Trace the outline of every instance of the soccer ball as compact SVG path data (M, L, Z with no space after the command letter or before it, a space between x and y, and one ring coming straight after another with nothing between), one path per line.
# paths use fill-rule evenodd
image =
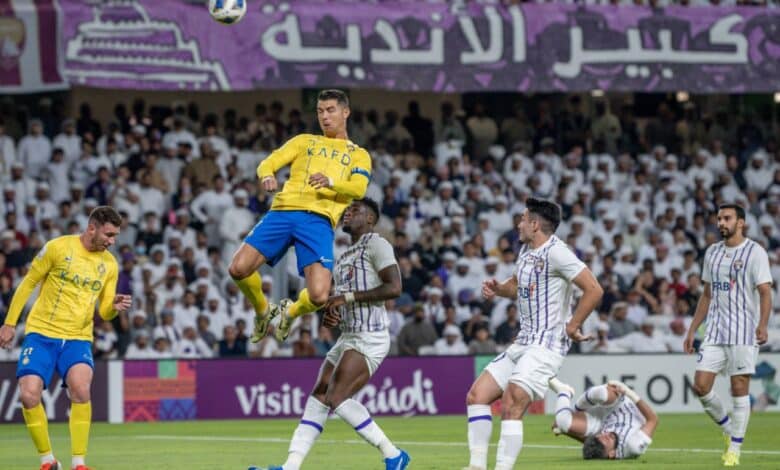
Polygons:
M223 24L232 24L236 23L242 19L246 13L247 9L247 0L209 0L209 13L214 20Z

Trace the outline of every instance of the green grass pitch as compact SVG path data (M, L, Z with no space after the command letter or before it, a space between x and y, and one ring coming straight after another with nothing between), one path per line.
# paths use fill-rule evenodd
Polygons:
M209 469L228 470L244 470L250 465L282 464L297 420L246 420L242 421L216 421L110 424L93 424L87 464L97 470ZM715 426L702 414L663 415L653 443L647 453L637 461L607 462L582 462L577 442L564 437L554 437L550 431L551 417L531 415L525 419L524 447L516 465L517 469L567 469L616 467L626 469L711 469L719 467L722 441ZM378 418L377 420L389 437L412 455L410 470L459 470L468 464L465 416L442 417ZM330 420L303 467L307 470L367 470L384 468L378 451L362 441L346 424L338 420ZM752 415L741 459L742 469L780 469L780 414L758 413ZM38 469L38 459L23 425L1 425L0 430L0 470ZM70 462L67 424L52 424L50 428L55 454L62 463ZM500 429L499 420L494 418L490 465L494 465L495 445Z

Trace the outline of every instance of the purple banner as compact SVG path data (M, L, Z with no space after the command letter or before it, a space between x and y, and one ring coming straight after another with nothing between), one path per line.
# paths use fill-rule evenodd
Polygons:
M200 419L265 418L298 417L303 413L306 400L315 383L322 359L291 359L287 360L218 360L197 362L196 417ZM439 357L435 358L389 358L385 360L368 385L355 396L374 415L419 415L464 414L466 393L474 379L474 359L470 357Z
M31 0L23 2L7 0L0 0L0 93L28 93L69 88L63 72L62 50L57 46L61 37L61 15L55 0Z
M16 378L16 362L0 362L0 423L9 422L23 422L22 407L19 397L19 389ZM92 414L93 421L106 421L108 417L108 373L107 363L103 361L96 361L94 377L91 390ZM48 389L43 391L42 398L42 403L47 413L49 421L67 421L70 402L65 389L61 386L62 382L55 373Z
M91 2L84 0L59 0L65 13L64 36L67 76L71 83L116 88L227 90L335 86L447 92L483 91L570 91L600 89L620 91L772 92L780 89L780 11L762 8L714 7L671 7L660 9L624 6L587 7L561 4L485 5L470 3L460 7L444 3L408 2L374 4L331 1L250 1L248 14L240 23L227 27L212 21L204 6L179 1Z

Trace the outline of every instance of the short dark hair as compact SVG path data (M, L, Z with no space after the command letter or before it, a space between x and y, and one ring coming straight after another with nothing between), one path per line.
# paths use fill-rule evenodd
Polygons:
M354 201L361 204L368 208L374 215L375 219L374 223L378 223L380 215L380 211L378 203L370 198L367 197Z
M347 95L344 91L336 89L328 89L320 91L318 95L318 101L335 100L337 101L337 103L345 107L349 107L349 99Z
M530 213L542 218L551 226L545 229L543 226L543 231L550 234L554 233L559 225L561 220L561 210L559 206L552 202L544 200L532 198L528 198L526 201L526 207Z
M602 442L597 439L597 436L589 436L584 439L582 451L584 460L599 459L606 459L608 456L607 451L605 447Z
M738 204L730 203L725 203L718 207L719 211L726 209L731 209L735 210L738 219L745 220L746 216L745 209Z
M97 206L90 214L88 222L97 226L101 226L107 223L110 223L118 227L122 225L122 218L114 208L110 206Z

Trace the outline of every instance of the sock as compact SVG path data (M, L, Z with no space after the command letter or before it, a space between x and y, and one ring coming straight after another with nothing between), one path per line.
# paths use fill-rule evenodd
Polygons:
M497 454L497 458L495 470L512 470L515 464L517 458L522 448L523 440L523 424L522 420L503 420L501 426L501 433L498 445Z
M367 409L360 403L352 399L346 399L339 407L334 410L335 413L354 428L359 435L372 445L379 448L385 459L391 459L400 455L400 450L392 444L381 429L372 419Z
M298 299L289 309L289 314L291 318L296 318L302 315L310 313L317 311L320 307L312 303L309 297L308 290L305 288L300 291Z
M71 468L75 468L80 465L85 465L85 460L84 456L74 456L73 455L72 460Z
M69 427L71 439L72 454L74 459L80 458L83 466L83 459L87 452L87 448L91 421L91 412L92 414L91 401L84 403L72 403L71 408L69 422Z
M571 425L573 417L573 411L571 404L572 396L568 393L562 392L557 395L556 403L555 424L559 431L563 433L567 433Z
M724 433L731 435L732 431L732 424L720 398L712 389L708 394L699 398L700 401L706 413L712 418L714 422L720 426Z
M491 407L488 405L468 405L467 409L468 421L468 440L470 455L470 467L486 469L489 443L492 431L492 422Z
M236 283L240 290L253 306L257 316L264 316L268 308L268 303L262 291L262 278L259 272L255 271L254 273L242 279L234 279L235 284Z
M42 465L46 463L53 463L55 460L53 453L50 452L50 453L43 455L40 456L40 461Z
M746 396L733 397L733 409L732 413L733 421L730 446L729 451L740 453L741 447L747 427L750 415L750 401L749 396L745 395Z
M309 451L322 432L328 416L329 408L311 395L306 402L304 413L299 424L294 433L290 443L287 460L283 466L284 470L298 470Z
M53 460L52 451L48 430L48 420L43 406L39 403L38 405L30 409L22 408L23 415L28 431L39 454L43 463ZM52 460L43 460L44 457L48 458L50 455Z
M608 392L606 384L587 389L578 399L575 405L575 408L580 411L584 411L596 406L604 405L608 398Z

